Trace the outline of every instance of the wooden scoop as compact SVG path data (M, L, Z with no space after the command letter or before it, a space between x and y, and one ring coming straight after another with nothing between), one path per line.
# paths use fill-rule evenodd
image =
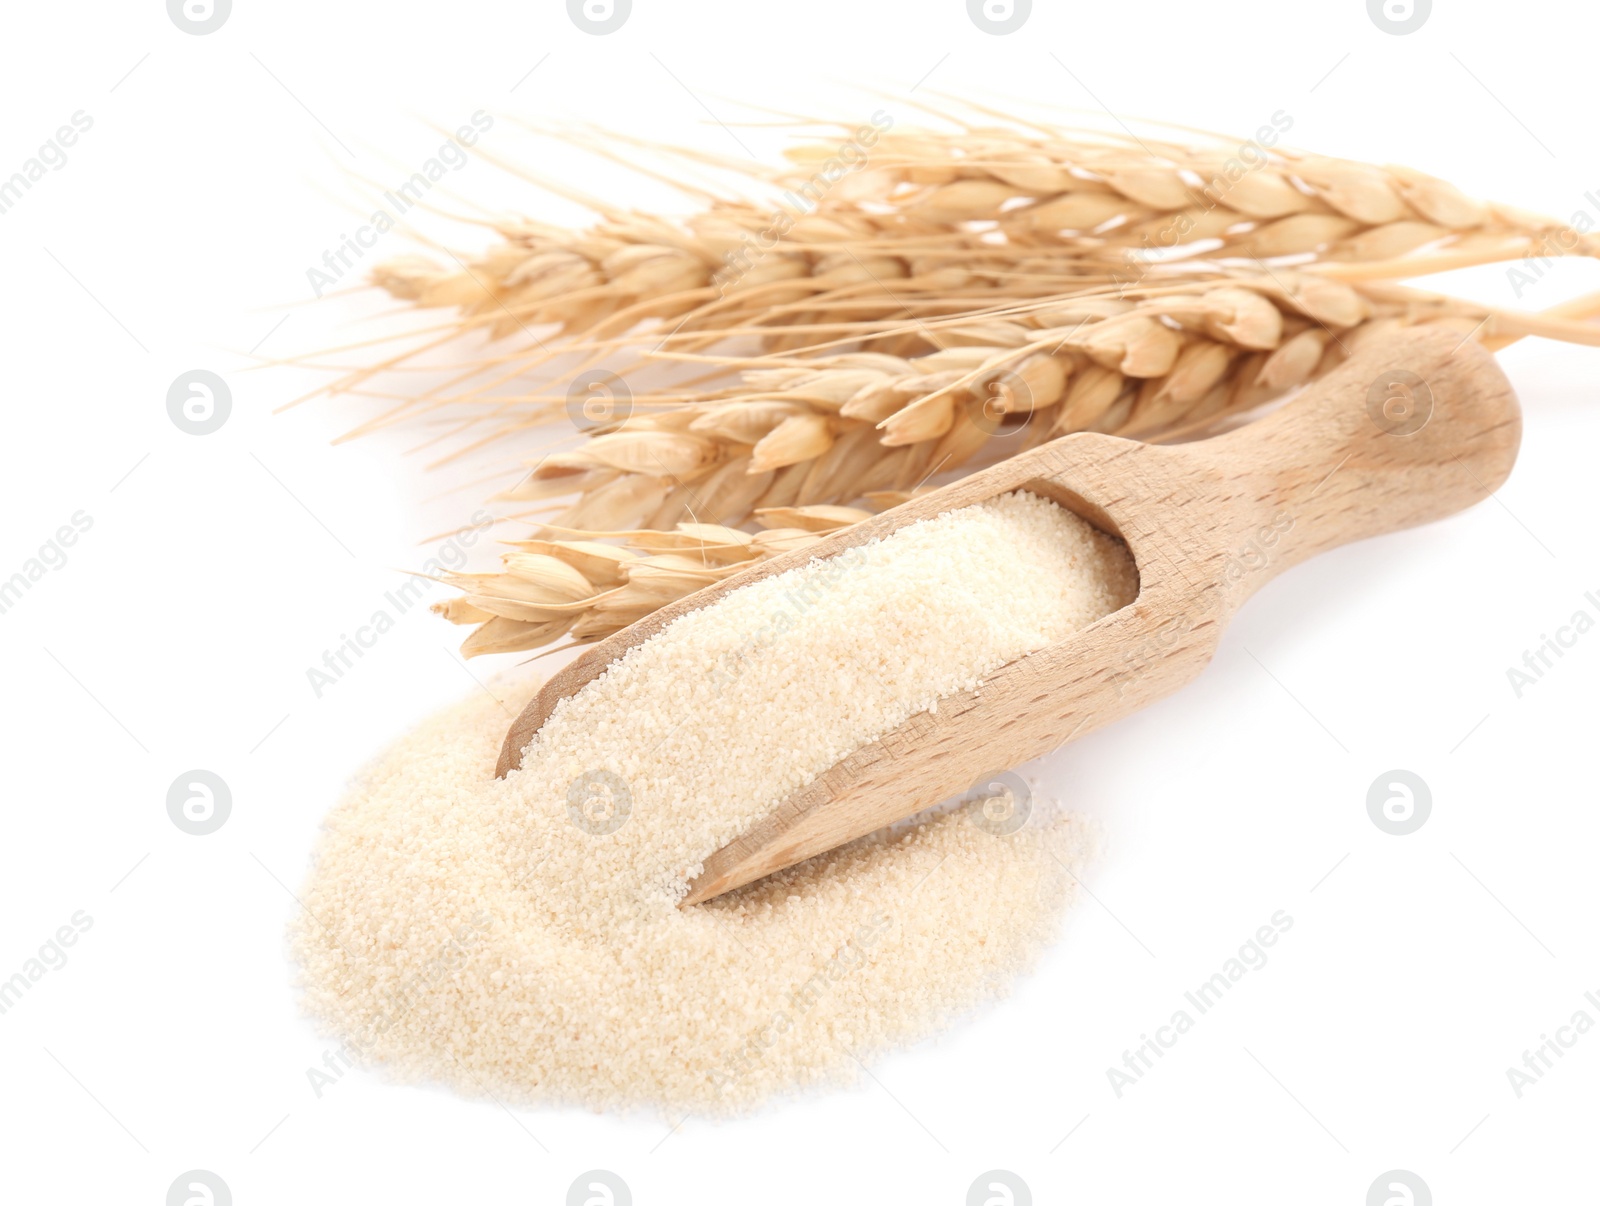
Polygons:
M1485 498L1508 477L1520 442L1520 413L1513 391L1489 353L1459 331L1403 331L1371 345L1285 406L1252 424L1201 442L1162 447L1090 432L1068 435L686 597L592 647L554 676L510 728L496 774L519 767L524 751L559 700L577 692L632 646L651 638L680 616L765 577L888 535L900 527L1018 489L1048 497L1127 543L1141 577L1133 603L1062 640L999 668L975 691L955 695L834 765L750 830L711 855L683 903L703 901L909 816L1142 707L1196 677L1209 661L1231 616L1249 596L1283 569L1338 545L1442 518Z

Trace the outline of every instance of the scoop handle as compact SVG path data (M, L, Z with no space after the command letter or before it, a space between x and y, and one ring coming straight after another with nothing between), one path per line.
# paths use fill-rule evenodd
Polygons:
M1411 329L1371 341L1334 372L1277 411L1246 427L1186 447L1213 476L1230 484L1228 546L1232 551L1223 575L1236 603L1286 568L1335 546L1440 519L1490 496L1508 477L1520 445L1521 418L1516 396L1491 354L1469 336L1443 329Z

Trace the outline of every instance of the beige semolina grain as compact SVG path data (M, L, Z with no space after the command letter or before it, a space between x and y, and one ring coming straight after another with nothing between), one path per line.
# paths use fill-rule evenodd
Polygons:
M1052 503L1020 492L921 522L829 561L813 562L725 596L636 647L553 712L514 774L492 778L508 711L482 693L430 719L377 761L328 818L292 937L306 1006L358 1062L382 1065L397 1079L436 1082L509 1101L720 1114L745 1110L777 1092L856 1077L861 1059L930 1034L1008 986L1052 936L1089 843L1083 824L1037 802L1026 827L998 837L949 809L840 849L701 906L676 907L704 858L844 755L1012 661L1128 603L1137 578L1125 548ZM527 680L508 686L507 708L520 708L535 687Z

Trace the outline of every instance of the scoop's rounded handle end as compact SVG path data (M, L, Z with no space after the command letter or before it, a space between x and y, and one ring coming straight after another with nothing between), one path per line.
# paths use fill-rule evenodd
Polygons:
M1444 518L1490 496L1509 476L1520 444L1521 416L1515 393L1492 355L1468 335L1438 327L1394 332L1359 349L1346 363L1277 411L1251 425L1194 446L1216 471L1241 484L1249 504L1240 508L1241 535L1262 522L1284 532L1272 573L1338 545Z

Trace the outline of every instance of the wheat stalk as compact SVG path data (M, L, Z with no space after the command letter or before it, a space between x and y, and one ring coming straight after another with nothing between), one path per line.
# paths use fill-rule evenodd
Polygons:
M496 400L494 439L549 422L568 407L561 393L494 394L558 354L576 353L577 369L631 351L641 364L693 369L698 378L634 397L625 418L585 433L579 447L544 458L500 499L533 507L521 517L552 520L506 555L500 574L451 577L464 594L438 610L476 628L464 647L470 655L595 640L757 559L869 514L841 504L891 505L937 476L995 460L1061 434L1086 429L1151 440L1181 439L1235 420L1325 373L1378 333L1404 325L1445 325L1494 349L1529 334L1600 343L1593 297L1537 315L1515 314L1389 284L1405 276L1532 255L1600 255L1600 241L1548 219L1476 200L1423 173L1220 140L1162 141L1073 131L964 128L954 132L892 131L873 146L868 167L815 192L809 212L783 216L768 203L701 194L706 208L682 220L607 209L583 232L523 221L498 223L499 244L457 269L414 258L383 265L373 279L397 298L456 313L430 336L477 331L511 345L463 371L459 388L403 402L391 418L450 403ZM823 140L796 148L788 170L756 174L773 189L805 192L832 146ZM730 343L753 339L760 354L728 355Z
M1145 439L1190 433L1260 406L1331 369L1376 332L1403 325L1446 324L1488 342L1536 334L1600 343L1600 327L1520 315L1391 286L1334 282L1304 272L1248 273L1211 270L1161 274L1139 288L1081 293L923 326L921 335L939 349L913 358L866 352L804 358L720 359L743 376L730 388L637 396L638 412L609 428L597 428L580 448L542 458L502 500L534 503L577 496L552 522L578 528L668 527L682 519L737 524L761 508L847 503L872 490L909 488L934 473L947 473L997 447L1005 454L1071 431L1092 430Z
M379 266L373 280L396 297L424 306L457 308L465 326L508 337L524 326L553 328L555 335L616 341L642 322L671 322L670 339L682 342L754 324L789 327L800 303L850 302L858 319L893 314L903 296L1016 290L1022 277L1062 278L1080 270L1142 275L1144 253L1183 250L1196 257L1267 260L1311 256L1353 279L1378 279L1523 256L1600 254L1600 240L1553 220L1470 198L1448 183L1415 171L1251 145L1249 163L1225 143L1203 146L1068 132L1046 135L970 130L890 132L872 149L868 166L817 193L814 211L795 217L747 201L721 200L683 222L614 211L583 233L526 221L498 225L502 242L458 271L415 256ZM792 196L815 179L807 171L833 148L817 141L790 154L800 166L771 180ZM784 233L769 250L760 248L781 217ZM780 329L771 346L788 346Z
M874 513L838 503L861 500L877 510L911 498L935 473L947 473L984 454L1004 456L1070 431L1089 430L1147 439L1193 436L1272 401L1331 370L1373 338L1403 326L1442 326L1496 348L1532 333L1600 345L1600 329L1556 316L1518 315L1394 286L1355 286L1281 272L1268 277L1220 276L1145 286L1134 295L1069 296L1015 315L941 327L931 334L949 346L917 358L856 354L746 369L741 389L677 403L657 414L631 417L578 451L548 458L509 496L525 500L581 495L539 538L512 543L499 574L452 576L465 595L435 608L451 621L478 625L461 648L469 656L599 640L669 603L777 552L802 546ZM747 519L769 529L752 536L730 525Z
M873 206L882 217L895 212L925 223L991 223L1020 248L1067 238L1090 239L1102 250L1170 250L1203 241L1217 243L1200 254L1261 259L1313 255L1322 261L1367 261L1362 277L1417 274L1420 266L1405 259L1424 247L1459 264L1517 258L1532 249L1543 255L1600 255L1600 240L1554 219L1471 198L1447 182L1404 167L1385 167L1291 150L1213 140L1202 146L1108 134L1050 133L1031 136L1010 130L983 129L945 135L919 131L887 134L873 150L870 167L824 198L820 208L831 216L836 206ZM804 168L781 179L793 184L803 176Z
M773 508L756 516L767 530L752 534L715 524L683 523L669 531L652 529L569 533L584 539L533 539L511 542L499 574L452 574L443 580L463 591L462 595L435 605L432 610L455 623L477 625L462 647L464 655L525 651L549 645L565 636L577 644L603 639L666 604L738 572L766 558L818 542L824 535L870 516L871 512L850 507Z
M494 403L468 412L448 438L476 432L443 460L561 419L566 399L529 397L521 384L534 369L567 352L580 356L553 384L630 347L659 364L659 351L704 351L730 338L753 337L765 351L812 356L851 342L873 351L909 356L936 349L921 324L1072 292L1138 285L1154 268L1156 254L1268 266L1290 260L1321 275L1362 283L1528 255L1594 255L1600 243L1555 221L1471 199L1449 184L1415 172L1256 146L1242 167L1238 148L1219 140L1197 145L1095 134L966 128L953 132L891 132L872 150L870 165L817 194L814 211L788 218L774 246L750 256L753 235L772 234L776 215L769 204L716 197L684 221L609 209L585 232L522 221L498 224L501 242L470 264L448 268L414 257L380 266L373 279L396 297L456 313L423 346L471 330L509 343L471 366L446 390L406 399L362 431L454 403ZM773 189L801 190L827 142L812 142L791 153L797 167L762 177ZM348 374L332 390L360 390L378 371L405 363L406 353Z

